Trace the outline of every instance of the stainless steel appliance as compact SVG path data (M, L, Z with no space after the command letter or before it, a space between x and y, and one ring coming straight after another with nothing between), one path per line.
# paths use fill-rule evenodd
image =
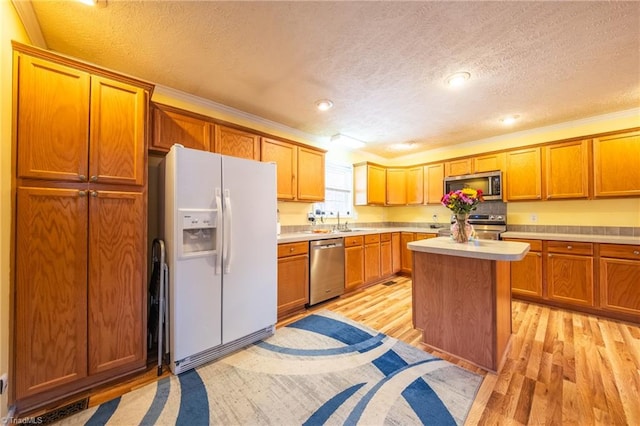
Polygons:
M469 175L464 175L448 177L444 178L444 194L465 188L480 189L483 193L484 200L502 200L502 171L491 171L493 172L488 172Z
M506 217L502 215L474 214L469 215L469 223L474 227L477 239L499 240L501 233L506 231ZM450 236L451 234L450 228L441 228L438 232L438 236ZM452 215L451 222L455 222L455 215Z
M310 241L310 278L309 282L310 290L310 298L309 305L313 305L340 295L344 293L344 246L342 237L329 239Z

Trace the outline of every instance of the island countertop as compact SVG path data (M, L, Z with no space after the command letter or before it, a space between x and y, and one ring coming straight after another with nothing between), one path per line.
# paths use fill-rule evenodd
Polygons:
M454 241L449 237L439 237L411 242L407 246L412 251L480 259L504 261L517 261L523 259L529 250L530 246L528 243L505 241L485 240L474 240L468 243L458 243Z

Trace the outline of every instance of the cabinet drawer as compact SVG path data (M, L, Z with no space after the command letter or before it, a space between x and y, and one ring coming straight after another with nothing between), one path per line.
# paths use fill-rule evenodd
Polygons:
M365 244L369 244L378 243L380 242L380 234L369 234L371 235L366 235L364 236L364 240Z
M516 239L518 238L505 238L505 241L510 241L527 243L530 244L530 251L541 251L542 249L542 240Z
M593 244L591 243L578 242L556 241L547 241L547 249L549 253L562 253L566 254L589 255L593 255Z
M295 243L278 244L278 258L304 254L308 254L308 242L299 242Z
M362 246L363 244L363 236L353 236L349 237L345 237L344 240L344 246L347 247Z
M603 257L621 258L625 259L640 260L640 246L634 245L608 244L600 244L600 256Z
M387 241L391 241L391 233L383 233L381 234L380 235L380 241L383 242Z

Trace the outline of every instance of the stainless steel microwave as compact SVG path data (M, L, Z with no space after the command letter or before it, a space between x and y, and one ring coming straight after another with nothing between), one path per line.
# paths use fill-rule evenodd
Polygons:
M444 178L444 194L465 188L480 189L483 193L484 200L502 200L502 171L493 171L489 172L468 175L464 175L448 177Z

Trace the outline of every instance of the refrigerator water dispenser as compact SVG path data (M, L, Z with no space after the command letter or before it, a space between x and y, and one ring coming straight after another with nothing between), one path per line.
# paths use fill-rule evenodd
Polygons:
M178 235L182 234L182 240L179 246L179 257L184 258L206 256L215 254L217 232L217 211L209 209L179 209L180 219L178 223L181 228Z

